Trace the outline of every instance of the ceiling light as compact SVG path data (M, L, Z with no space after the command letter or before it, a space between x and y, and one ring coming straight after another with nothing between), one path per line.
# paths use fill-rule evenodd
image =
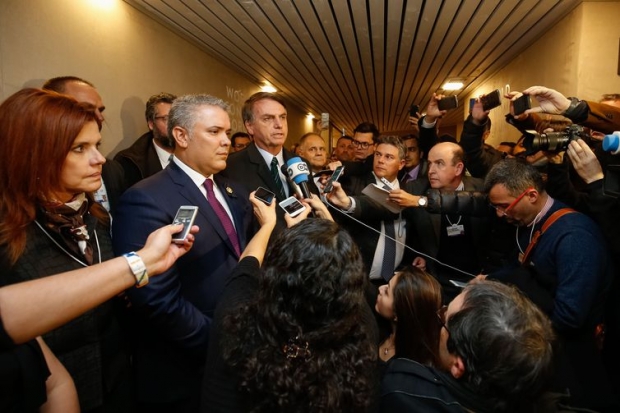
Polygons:
M307 118L310 119L314 119L314 115L313 114L309 112L307 115Z
M448 79L444 85L442 87L443 90L448 91L454 91L459 90L463 88L464 84L463 80L459 79Z
M277 89L272 85L268 82L265 82L261 88L261 91L264 92L273 93L277 92Z

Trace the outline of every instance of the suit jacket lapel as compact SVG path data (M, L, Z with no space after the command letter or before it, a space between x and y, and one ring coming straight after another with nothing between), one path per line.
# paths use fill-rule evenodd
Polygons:
M268 189L275 194L278 201L285 200L279 195L279 191L271 175L271 171L267 166L263 157L254 144L247 147L248 154L250 163L254 164L256 172L263 182L265 183L266 189ZM255 188L251 190L255 190Z
M188 200L191 205L195 205L199 207L199 214L203 216L212 226L224 243L225 243L236 256L236 252L217 215L205 197L190 178L172 161L166 169L169 173L176 185L178 186L179 194ZM225 191L225 189L218 185L221 191Z

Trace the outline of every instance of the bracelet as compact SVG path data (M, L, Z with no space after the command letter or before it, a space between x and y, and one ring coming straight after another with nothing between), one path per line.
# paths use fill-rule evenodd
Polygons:
M135 286L139 288L149 283L149 279L146 267L141 257L134 252L131 252L121 255L126 259L133 274L136 279L136 282Z

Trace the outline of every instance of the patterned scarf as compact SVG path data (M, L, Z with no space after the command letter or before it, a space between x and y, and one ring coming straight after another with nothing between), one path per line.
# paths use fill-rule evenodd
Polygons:
M43 206L43 211L45 214L45 227L50 230L58 234L62 239L66 247L78 257L83 257L89 266L93 264L93 250L87 228L83 218L85 213L88 211L89 204L85 194L81 193L65 204L52 202L48 203Z

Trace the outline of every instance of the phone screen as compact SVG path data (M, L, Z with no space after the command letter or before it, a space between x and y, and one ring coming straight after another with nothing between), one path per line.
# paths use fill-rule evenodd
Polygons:
M182 231L174 235L172 239L173 242L183 242L186 238L193 224L198 211L198 207L194 206L181 206L178 211L173 221L173 224L183 224L183 228Z
M344 169L344 166L338 166L330 177L323 191L323 193L329 193L332 191L333 187L333 182L337 181L341 175Z
M305 206L294 197L290 197L285 200L279 203L280 207L282 207L289 215L293 217L298 215L305 210Z
M255 197L256 198L260 200L267 205L271 205L272 202L275 197L274 193L262 187L258 187L254 195Z
M415 104L412 104L410 107L409 114L410 116L415 117L419 111L419 106Z
M527 110L531 108L531 103L530 96L528 95L522 95L522 96L516 99L513 103L513 107L514 115L517 116L523 113Z
M439 110L446 110L453 109L457 107L458 107L458 102L457 97L458 96L454 95L453 96L445 97L437 102Z

